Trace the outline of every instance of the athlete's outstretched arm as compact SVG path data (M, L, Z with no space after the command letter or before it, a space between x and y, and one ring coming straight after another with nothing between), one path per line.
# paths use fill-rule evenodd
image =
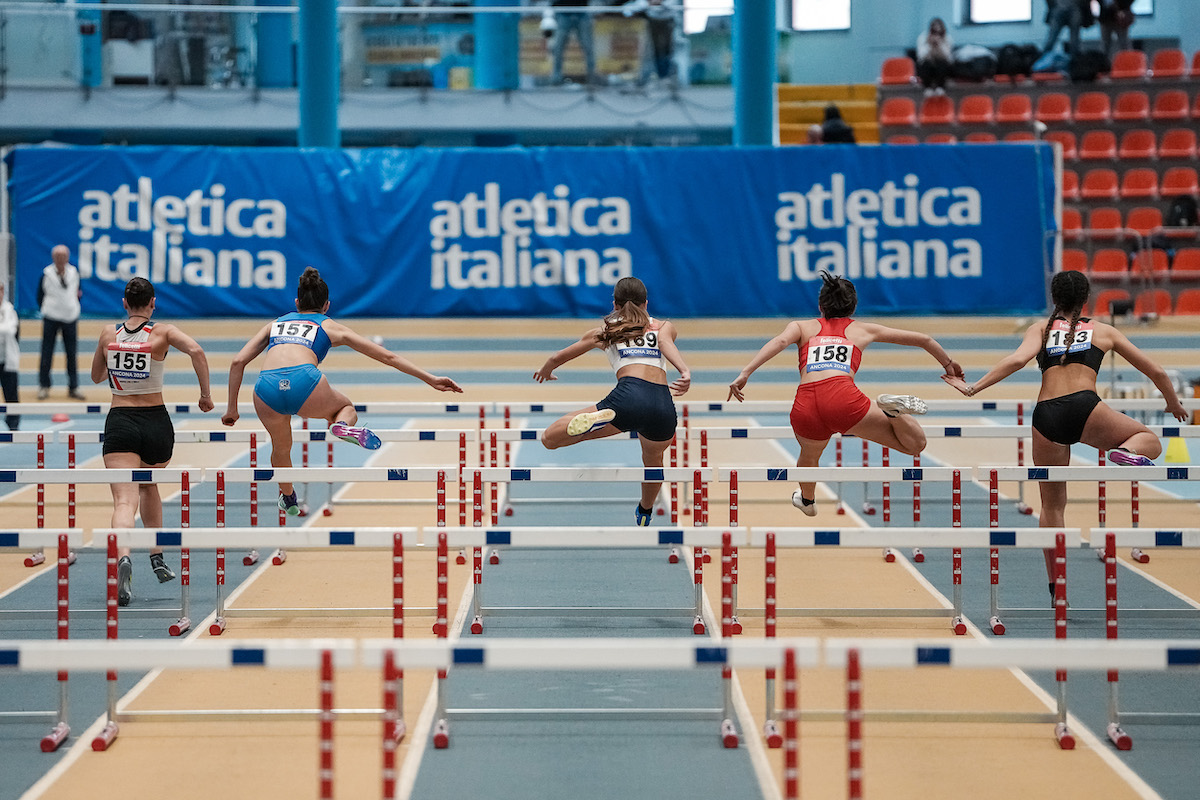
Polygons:
M556 368L590 351L599 347L598 335L601 329L597 328L585 333L580 340L550 356L540 369L533 374L533 379L539 383L558 379L552 374Z
M246 365L262 353L266 346L269 338L270 324L267 324L250 339L233 359L230 367L226 411L222 416L222 423L227 426L232 426L239 417L237 408L238 404L238 397Z
M364 337L342 324L328 319L323 327L334 346L345 345L360 353L397 370L420 380L439 391L462 393L462 389L449 377L435 375L419 367L408 359Z
M970 385L966 385L965 378L946 375L943 379L969 397L1000 381L1021 369L1033 359L1041 348L1044 323L1035 323L1028 328L1022 342L1014 352L1002 359L987 373L977 381Z
M780 353L788 347L799 342L802 336L802 331L800 322L793 321L786 326L782 333L765 343L757 354L730 385L729 393L727 399L737 399L740 403L744 398L742 390L747 383L749 378L757 369Z
M963 378L964 374L961 367L944 349L934 338L925 333L893 328L872 323L860 323L871 332L875 341L907 346L919 347L933 356L944 370L944 374L950 377Z
M204 412L211 411L214 407L211 395L209 367L205 352L199 344L176 326L169 324L166 328L166 337L168 344L186 354L190 357L201 391L198 406Z
M1181 404L1174 387L1165 369L1142 352L1119 330L1110 327L1113 344L1112 349L1124 358L1136 369L1150 379L1159 390L1166 403L1166 411L1182 422L1188 420L1188 413Z
M673 396L681 396L687 392L690 387L690 371L674 343L678 332L672 322L667 321L659 328L659 347L663 355L680 373L680 378L669 383Z

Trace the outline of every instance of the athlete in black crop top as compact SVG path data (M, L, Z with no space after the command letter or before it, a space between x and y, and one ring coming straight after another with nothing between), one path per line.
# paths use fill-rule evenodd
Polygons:
M1051 283L1051 299L1055 306L1048 320L1030 325L1020 346L971 386L960 379L943 378L969 397L1011 375L1036 358L1043 375L1032 419L1033 459L1036 466L1068 465L1070 461L1070 446L1078 441L1109 453L1111 464L1148 465L1163 451L1158 437L1141 423L1109 407L1096 394L1096 377L1105 353L1114 351L1153 382L1165 399L1166 411L1182 422L1188 417L1165 370L1135 347L1120 331L1109 325L1081 316L1090 288L1087 277L1078 271L1056 273ZM1067 497L1065 483L1040 482L1041 527L1063 527ZM1047 572L1053 581L1051 550L1046 553Z

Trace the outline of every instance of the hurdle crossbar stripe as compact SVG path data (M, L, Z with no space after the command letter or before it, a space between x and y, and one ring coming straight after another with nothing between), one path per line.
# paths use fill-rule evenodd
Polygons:
M84 533L83 529L75 528L45 528L43 529L16 529L0 530L0 550L24 550L57 547L59 537L66 535L68 547L79 548L83 546Z
M977 548L989 547L1046 549L1055 547L1055 534L1064 533L1068 548L1081 546L1081 529L1051 529L1047 528L997 529L981 527L943 528L909 527L863 528L751 527L749 541L750 547L765 547L767 533L775 533L777 547L796 548L814 547L873 548Z
M407 429L372 429L381 440L387 442L458 441L460 434L465 434L469 441L475 441L479 432L474 429L433 429L429 430ZM268 441L266 430L203 430L177 429L173 440L177 443L249 443L252 434L262 441ZM66 443L69 437L74 437L76 444L96 444L103 441L103 431L58 431L55 438L58 443ZM293 441L298 442L326 442L336 438L324 430L308 430L297 428L293 430ZM4 441L0 436L0 444Z
M1110 533L1114 534L1116 547L1134 547L1138 548L1155 547L1200 548L1200 529L1195 528L1185 529L1161 530L1138 528L1100 528L1092 530L1090 544L1093 549L1103 550L1105 546L1105 536Z
M326 649L334 653L335 664L340 667L355 667L359 662L358 643L350 639L276 640L235 640L207 639L180 644L176 641L136 640L17 640L0 644L0 676L7 669L32 672L69 670L74 671L146 670L161 668L200 669L229 669L237 667L252 667L314 669L319 666L321 652Z
M927 438L977 438L1000 439L1029 438L1032 434L1030 425L960 425L952 426L923 424L922 428ZM796 435L790 426L759 426L755 427L691 427L688 433L688 438L695 440L704 435L711 440L760 439L792 439ZM1149 429L1161 438L1200 438L1200 426L1185 426L1149 425ZM859 438L849 434L841 434L844 439Z
M994 471L1000 481L1052 481L1056 482L1073 481L1087 482L1102 481L1147 481L1200 480L1200 468L1183 466L1042 466L1036 467L991 466L975 468L975 478L986 483L990 478L990 473Z
M465 471L472 474L479 473L483 481L490 482L686 482L693 480L697 471L701 473L702 479L711 477L711 471L707 468L700 470L681 467L602 467L582 468L560 467L535 467L521 469L499 468L484 468Z
M44 437L44 441L52 441L54 436L53 432L27 431L5 431L0 433L0 444L6 443L21 444L37 444L39 437Z
M745 539L746 528L659 528L608 526L554 527L501 527L485 528L475 527L425 528L426 536L432 540L438 532L446 531L448 547L503 546L517 548L650 548L668 546L721 547L722 532L731 532L741 541Z
M392 482L397 481L420 482L437 482L440 473L448 483L457 481L456 470L433 467L401 468L371 467L290 467L286 468L230 468L218 470L208 467L208 473L223 472L227 483L245 483L269 481L302 483L309 482Z
M116 534L119 547L146 548L156 547L171 548L268 548L299 549L339 547L374 549L392 549L395 533L402 533L407 537L416 535L417 527L327 528L305 527L284 528L274 527L196 527L175 529L95 529L94 541L101 541L111 534Z
M855 481L872 482L908 482L917 481L948 482L953 481L955 472L966 479L970 471L950 468L906 467L841 467L837 468L819 467L752 467L720 468L716 470L719 481L728 482L731 474L736 471L739 482L765 482L780 481L789 482L812 481L828 483Z
M203 481L203 469L158 468L154 469L69 469L63 468L33 469L11 469L0 470L0 483L33 484L100 484L123 483L180 483L184 473L188 473L190 482L193 486Z
M1155 671L1200 669L1200 642L1178 640L1052 640L1024 639L976 641L941 639L928 641L832 638L825 641L824 664L828 667L844 667L848 650L858 650L865 668L907 668L933 666L982 669L1062 670L1105 671L1115 669Z
M679 409L687 408L694 415L728 413L748 415L753 414L789 414L793 401L761 401L721 402L686 401L676 404ZM1014 412L1019 408L1031 409L1034 404L1031 400L984 400L963 398L959 399L935 399L925 401L930 412L964 413L1001 411ZM1104 401L1110 406L1120 411L1136 411L1165 412L1165 402L1160 398L1115 398ZM1180 398L1183 407L1190 411L1200 410L1200 400L1193 398ZM576 405L562 409L562 413L576 409ZM515 409L517 404L509 404Z
M435 416L444 414L477 416L481 410L486 413L494 411L496 404L491 402L475 403L443 403L427 401L404 402L400 401L381 401L354 404L355 409L361 413L384 415ZM25 403L0 404L0 414L22 414L34 416L48 416L61 413L68 414L98 415L107 414L111 404L82 402L76 403ZM205 414L196 403L166 403L167 410L173 414ZM250 415L256 413L252 402L238 403L239 414Z
M531 441L539 441L545 429L539 428L511 428L507 429L489 429L484 433L488 437L495 436L497 442ZM637 439L639 435L636 431L624 432L595 441L603 441L633 439Z

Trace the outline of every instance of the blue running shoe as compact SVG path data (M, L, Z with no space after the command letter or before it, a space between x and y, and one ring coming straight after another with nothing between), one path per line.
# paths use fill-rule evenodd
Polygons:
M650 527L653 511L654 510L643 508L639 503L636 508L635 513L635 524L640 527Z
M366 427L354 427L342 422L335 422L330 429L331 434L338 438L369 450L378 450L381 446L381 441L378 436Z
M1154 462L1146 456L1138 454L1123 448L1116 448L1109 452L1108 457L1111 464L1125 466L1153 466Z
M287 495L280 493L278 503L279 509L284 511L289 516L299 516L300 510L295 490L292 493Z

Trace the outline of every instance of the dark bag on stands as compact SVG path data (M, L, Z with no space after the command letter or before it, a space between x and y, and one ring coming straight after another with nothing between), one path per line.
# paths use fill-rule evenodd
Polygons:
M1095 50L1086 50L1070 58L1069 75L1072 82L1093 82L1101 75L1111 71L1111 63L1108 57L1104 52Z

